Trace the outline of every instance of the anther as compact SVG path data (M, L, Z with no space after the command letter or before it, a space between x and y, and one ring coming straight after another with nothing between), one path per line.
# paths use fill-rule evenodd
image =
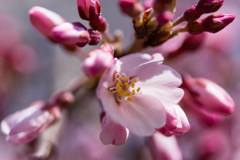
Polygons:
M118 79L122 81L123 79L123 77L118 77Z
M132 95L135 95L135 90L132 90Z
M132 102L133 98L132 97L128 97L127 100L131 102Z
M136 83L131 83L132 88L134 88L135 84Z
M136 78L134 78L134 82L137 83L138 79Z
M139 92L141 88L139 87L138 86L137 92Z
M130 80L129 79L129 77L123 79L126 81Z

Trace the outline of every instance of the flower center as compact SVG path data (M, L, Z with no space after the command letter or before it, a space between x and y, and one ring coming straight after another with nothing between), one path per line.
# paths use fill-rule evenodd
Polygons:
M121 73L116 73L115 76L115 87L108 88L115 94L115 95L118 101L126 100L130 102L132 102L133 98L133 96L137 94L141 94L141 88L139 87L135 89L135 85L138 81L139 78L137 77L131 78L127 77L125 73L119 74Z

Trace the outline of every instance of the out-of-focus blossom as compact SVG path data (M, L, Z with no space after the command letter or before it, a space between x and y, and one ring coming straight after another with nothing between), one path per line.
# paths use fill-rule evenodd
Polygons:
M88 77L93 78L100 75L102 73L107 69L111 67L113 63L113 51L110 46L106 45L104 47L103 45L100 49L96 49L90 52L88 57L87 57L83 63L82 67L81 68L85 73Z
M79 22L71 23L66 22L53 28L52 31L52 35L54 39L55 40L61 43L67 44L70 45L79 45L77 46L82 47L84 46L90 41L90 37L89 33L86 28L85 26L84 26L80 23Z
M174 70L168 66L162 65L163 59L162 54L155 54L151 56L147 54L136 53L125 56L119 59L115 59L114 63L110 69L103 75L97 89L97 95L103 104L103 108L110 117L116 122L127 128L135 134L144 136L153 134L156 128L160 128L166 124L166 108L174 105L179 102L183 95L183 91L178 87L181 83L181 76Z
M95 18L98 18L100 16L101 10L101 5L98 0L77 0L78 11L81 18L85 20L91 20Z
M43 108L46 107L46 103L42 101L41 101L34 103L30 106L27 108L10 115L4 119L1 123L1 131L5 134L7 135L6 140L11 142L14 144L24 144L29 142L36 138L40 133L58 118L59 118L60 112L59 114L59 109L55 107L51 109L47 110Z
M153 2L153 0L145 0L143 3L144 10L149 10L147 9L152 8Z
M123 13L127 14L128 16L133 17L137 16L143 11L143 7L140 2L140 0L120 0L119 3L119 5Z
M29 46L27 45L19 44L14 47L7 56L7 57L9 61L12 65L13 68L17 71L21 73L28 73L34 70L36 66L37 62L37 59L35 51Z
M229 114L233 112L234 110L235 104L233 100L227 92L219 86L213 82L209 80L202 78L196 78L196 79L189 77L191 76L186 76L184 79L184 83L187 85L186 89L190 94L192 98L189 97L188 99L182 99L185 101L190 101L200 108L201 108L207 111L224 114Z
M52 11L42 7L36 6L30 9L29 14L30 20L32 24L40 33L49 38L52 39L52 31L51 33L52 28L65 22L66 22L61 16Z
M126 141L129 135L129 130L125 127L124 127L119 124L115 122L106 114L102 119L102 130L100 134L100 140L101 140L103 144L107 145L110 144L117 145L115 146L123 145Z
M175 136L167 137L158 132L157 132L153 134L152 137L146 139L146 143L148 146L152 156L153 160L181 160L183 159L181 151L179 147Z
M166 108L167 117L166 121L166 125L159 130L161 132L167 136L169 136L173 134L181 134L186 132L190 129L190 125L186 116L186 115L179 105L174 105L174 107L170 108Z

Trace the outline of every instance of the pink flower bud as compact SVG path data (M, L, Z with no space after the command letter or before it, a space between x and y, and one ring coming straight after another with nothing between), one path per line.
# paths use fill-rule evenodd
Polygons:
M197 3L197 8L203 13L209 13L216 12L222 5L224 1L225 0L200 0L198 4Z
M146 143L149 148L153 160L183 160L182 154L177 142L176 138L175 136L167 137L163 135L159 132L155 132L152 136L152 137L146 139Z
M52 28L65 22L65 20L59 15L54 12L42 7L37 6L30 9L29 14L30 20L33 26L42 34L47 37L51 39L52 37L52 31L51 33Z
M88 77L93 78L100 75L102 73L108 68L112 66L113 60L113 52L106 51L100 48L101 49L96 49L90 52L88 57L87 57L83 63L82 67L81 68L85 73Z
M143 3L144 11L148 10L148 9L152 8L153 4L153 0L145 0Z
M234 102L227 92L219 86L213 82L209 80L202 78L197 78L195 79L190 77L185 77L184 79L186 84L188 88L187 88L190 92L193 99L198 106L207 111L218 113L229 114L233 112L234 110L235 104Z
M119 3L120 9L121 7L122 12L130 16L131 17L135 17L139 15L143 10L143 6L141 4L139 0L120 0Z
M90 41L90 37L88 32L84 26L80 23L79 22L71 23L66 22L53 28L52 30L52 34L54 38L54 40L58 41L58 42L70 45L79 45L77 46L82 47L84 46Z
M100 33L96 30L90 29L88 30L90 37L90 42L87 44L92 45L97 45L101 40L101 33Z
M196 7L197 6L193 6L189 8L185 11L183 16L184 20L189 22L197 20L202 14Z
M98 18L100 16L101 10L101 5L98 0L77 0L78 11L81 18L85 20L91 20L95 18Z
M171 136L173 134L180 134L185 133L190 129L190 125L186 116L184 112L179 105L174 105L174 107L170 108L166 108L167 114L167 118L166 123L164 127L158 130L167 136Z
M226 14L213 14L202 20L202 26L204 27L205 31L212 33L215 33L221 30L227 26L229 24L235 19L235 16L234 15Z
M107 23L106 19L101 16L99 16L99 17L94 19L89 22L89 25L94 29L99 31L100 32L105 32L107 29L108 24Z
M111 119L109 115L106 114L102 119L102 130L100 134L100 139L104 145L112 144L117 146L122 145L125 143L128 138L129 134L129 130L126 128L115 122Z
M160 13L157 15L157 20L160 25L163 25L170 21L173 17L173 13L170 11L164 11Z
M24 144L29 142L36 138L42 131L55 121L60 111L55 108L53 108L50 110L44 110L44 107L46 107L46 103L42 101L41 101L34 103L29 107L6 117L1 123L1 131L5 134L7 135L6 140L11 142L14 144Z

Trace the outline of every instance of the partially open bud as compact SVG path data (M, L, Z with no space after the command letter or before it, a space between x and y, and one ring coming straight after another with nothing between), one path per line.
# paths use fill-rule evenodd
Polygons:
M197 9L201 11L203 13L209 13L216 12L222 5L224 1L225 0L200 0L198 4L197 5Z
M112 144L117 146L122 145L125 143L128 138L129 134L129 130L125 127L124 127L117 123L112 120L109 115L105 114L102 118L102 130L100 134L100 138L101 142L105 145Z
M24 144L29 142L36 138L41 132L51 124L58 118L59 118L60 112L56 107L49 109L43 109L46 107L46 103L42 101L41 101L33 103L30 107L27 108L12 114L5 118L1 123L1 131L5 134L7 135L6 140L11 142L14 144Z
M179 105L175 105L171 108L168 108L166 109L167 113L167 118L165 126L158 130L161 132L165 135L167 136L171 136L173 134L181 134L186 132L190 129L190 125L186 116L186 115Z
M40 33L49 38L52 39L52 31L51 33L52 28L65 22L66 22L61 16L52 11L42 7L37 6L30 9L29 14L30 20L32 24Z
M98 76L102 73L108 68L112 66L113 60L113 52L112 52L109 50L106 51L104 50L108 48L103 46L104 49L100 48L101 49L96 49L90 52L88 57L87 57L83 63L82 67L81 68L89 78L93 78Z
M101 12L101 5L98 0L77 0L78 10L80 17L85 20L89 20L88 21L99 17Z
M207 111L213 112L217 113L228 114L232 113L234 110L235 104L234 102L227 92L219 86L213 82L209 80L202 78L196 78L196 79L189 77L184 77L184 82L187 86L186 89L189 90L194 102L198 105L197 106Z
M97 45L101 40L101 33L96 30L90 29L88 30L90 37L90 42L87 44L92 45Z
M175 136L167 137L163 135L159 132L155 132L152 136L153 137L146 138L146 144L149 148L153 160L183 160L182 154L177 142L177 140Z
M108 24L107 23L106 19L101 16L97 17L99 18L92 19L89 23L90 26L94 29L99 31L100 32L105 32L107 29Z
M71 45L79 45L77 46L82 47L84 46L90 41L90 37L88 32L84 26L80 23L79 22L71 23L65 22L67 23L62 24L57 26L52 29L52 34L55 40L61 43Z
M139 15L143 10L143 6L141 5L140 0L120 0L119 3L120 9L121 7L122 12L130 16L130 17L134 17Z
M204 27L205 31L212 33L215 33L221 30L227 26L229 24L235 19L235 16L234 15L226 14L213 14L202 20L202 26Z

